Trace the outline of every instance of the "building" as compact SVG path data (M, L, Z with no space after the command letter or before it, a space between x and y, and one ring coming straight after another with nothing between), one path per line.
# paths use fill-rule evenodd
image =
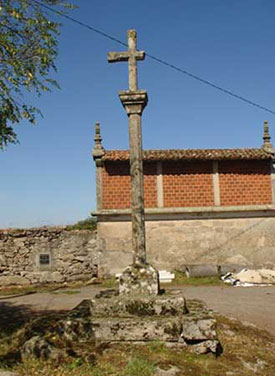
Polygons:
M267 121L264 123L263 147L250 149L168 150L144 150L143 155L147 250L148 261L158 269L182 269L189 264L206 264L225 265L230 264L275 266L275 195L274 150L271 145ZM131 232L129 150L104 150L100 133L100 127L97 122L93 156L96 166L97 202L98 236L99 246L103 253L102 264L103 272L112 274L120 271L132 261Z

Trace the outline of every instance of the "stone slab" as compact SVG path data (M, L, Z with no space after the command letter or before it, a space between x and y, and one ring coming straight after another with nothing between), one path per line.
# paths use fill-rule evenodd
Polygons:
M182 331L182 325L180 317L166 317L158 318L154 317L141 319L136 317L134 318L93 318L92 321L95 328L95 338L102 342L128 342L137 341L135 342L144 341L153 341L160 340L166 342L178 342L180 336Z
M174 278L175 278L175 274L165 270L160 270L159 273L159 279L160 283L171 283Z
M92 317L131 317L136 316L144 318L145 316L149 317L156 316L174 316L178 315L180 316L188 313L185 298L181 296L177 297L169 297L165 296L158 296L154 298L144 297L139 297L130 299L127 297L116 296L111 298L102 298L84 301L80 304L83 306L86 304Z

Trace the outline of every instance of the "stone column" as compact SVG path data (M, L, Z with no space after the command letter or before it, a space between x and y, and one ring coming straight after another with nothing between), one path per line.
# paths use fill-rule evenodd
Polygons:
M142 265L146 263L145 225L144 210L144 189L143 166L142 146L141 117L143 111L148 101L148 99L146 91L138 91L134 92L126 91L119 92L120 99L125 109L128 116L129 126L130 161L131 189L132 230L133 260L133 263Z
M96 193L97 207L97 211L101 211L103 207L102 206L102 173L103 165L102 156L103 158L105 152L101 142L102 142L102 140L100 132L100 125L98 121L95 125L95 134L94 138L95 144L92 153L93 158L95 162L96 168Z
M272 205L275 205L275 164L274 153L275 151L271 142L271 137L269 132L269 128L268 121L264 121L264 127L263 142L262 147L265 151L269 153L272 158L270 161L270 171L271 185Z
M119 294L134 294L157 295L159 292L159 279L158 272L152 266L147 263L146 258L145 226L144 205L144 187L143 166L142 143L141 118L144 109L148 101L147 93L143 90L135 91L123 91L118 94L128 116L129 128L130 158L131 192L132 228L133 265L128 266L123 272L119 281Z

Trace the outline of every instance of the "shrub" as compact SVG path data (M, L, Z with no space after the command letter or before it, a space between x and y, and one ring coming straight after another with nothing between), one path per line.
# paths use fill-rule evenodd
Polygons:
M67 230L95 230L97 226L96 218L94 217L90 217L84 220L78 221L76 224L67 226Z

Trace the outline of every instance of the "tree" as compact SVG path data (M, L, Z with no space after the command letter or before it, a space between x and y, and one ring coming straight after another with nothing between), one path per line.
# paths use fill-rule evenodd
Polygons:
M65 11L64 7L69 8L74 7L60 0L0 0L0 150L5 148L8 144L18 142L16 134L14 130L14 125L19 123L24 118L34 125L37 114L41 113L37 108L30 104L25 103L24 98L26 91L33 92L39 96L45 91L49 91L54 87L58 87L57 81L50 78L51 71L56 70L55 61L57 54L57 37L59 33L60 24L54 20L54 14L49 12L46 7L50 7L59 12Z

